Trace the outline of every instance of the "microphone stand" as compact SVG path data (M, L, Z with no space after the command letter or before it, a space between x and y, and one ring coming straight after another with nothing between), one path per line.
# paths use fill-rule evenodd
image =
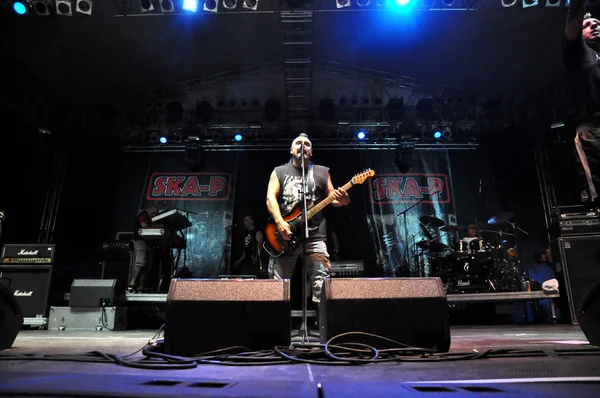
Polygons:
M302 215L304 234L304 241L302 245L303 249L303 254L302 291L302 324L300 332L301 336L301 343L305 344L309 342L309 332L307 318L307 298L306 287L308 274L306 246L309 235L309 232L307 222L307 207L306 194L307 186L305 164L304 153L305 155L304 146L302 142L301 149L301 161L302 179L301 192L303 211Z
M405 244L409 244L409 234L407 224L406 216L407 212L421 203L425 200L425 196L418 201L409 207L397 214L396 217L403 216L403 220L404 234ZM408 250L407 246L404 251L404 256L406 264L409 265ZM430 200L434 196L442 192L443 189L440 190L428 195ZM416 245L416 238L415 240L415 247ZM398 266L397 264L394 271Z

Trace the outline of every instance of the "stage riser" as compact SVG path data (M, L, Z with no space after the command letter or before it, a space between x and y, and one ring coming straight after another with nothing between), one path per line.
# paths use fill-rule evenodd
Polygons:
M101 307L51 307L48 325L49 330L83 331L112 330L125 330L127 323L127 308L123 307L105 307L105 315L104 315ZM105 316L103 322L102 316Z

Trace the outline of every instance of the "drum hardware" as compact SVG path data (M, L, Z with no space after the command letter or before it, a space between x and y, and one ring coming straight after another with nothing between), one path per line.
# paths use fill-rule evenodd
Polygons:
M444 226L446 224L442 220L434 216L423 216L419 218L420 223L424 225L425 226L430 226L434 228L439 228Z

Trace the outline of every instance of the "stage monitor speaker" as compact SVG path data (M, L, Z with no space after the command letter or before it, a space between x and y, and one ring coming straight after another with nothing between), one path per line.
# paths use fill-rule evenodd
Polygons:
M590 290L583 299L577 314L580 326L590 344L600 347L600 280Z
M450 347L450 333L447 300L441 279L437 278L336 278L338 279L325 279L320 307L320 321L321 343L325 343L334 336L349 332L363 332L378 335L410 346L435 349L439 352L447 352ZM371 344L378 348L395 347L382 340L363 337L356 335L340 341L350 341Z
M0 283L0 350L11 348L22 326L24 321L19 304L14 296L14 292L2 283Z
M167 308L164 339L166 352L171 355L190 356L234 346L242 346L252 351L266 349L271 349L275 346L289 346L291 342L291 323L290 280L238 280L172 279L167 298Z
M125 289L118 290L119 286L116 279L75 279L71 286L69 307L98 307L103 305L107 307L114 306L121 301Z
M572 322L578 324L578 315L583 300L590 292L595 285L600 282L600 235L581 235L579 236L571 236L558 238L561 262L563 272L566 286L561 291L561 295L565 294L569 303L569 309Z

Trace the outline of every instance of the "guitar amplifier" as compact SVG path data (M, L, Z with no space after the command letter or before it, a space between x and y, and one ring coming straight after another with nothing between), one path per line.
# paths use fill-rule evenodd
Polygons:
M0 266L0 281L12 291L15 299L18 303L25 321L24 325L35 325L40 326L47 322L47 309L52 273L52 264L10 264L2 263Z
M55 245L51 244L5 244L0 257L2 264L53 264L55 255Z
M343 277L364 276L364 262L360 260L354 261L343 261L331 262L331 277Z

